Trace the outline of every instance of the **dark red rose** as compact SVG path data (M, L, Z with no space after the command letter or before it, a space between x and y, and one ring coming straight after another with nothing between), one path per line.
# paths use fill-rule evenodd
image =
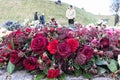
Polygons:
M58 40L53 40L51 43L50 41L47 47L47 48L50 53L51 54L55 54L57 51Z
M48 78L55 78L59 76L60 74L60 69L49 69L47 75Z
M55 30L56 29L51 27L50 29L50 33L53 33Z
M110 44L110 42L108 38L105 37L101 39L100 42L101 48L108 48Z
M30 27L26 28L26 30L25 30L28 35L31 33L32 29L33 28L28 28Z
M18 56L19 51L13 50L15 51L10 52L10 59L11 63L15 64L15 65L19 63L19 61L23 58Z
M86 56L86 60L88 61L92 58L94 51L94 49L93 48L89 46L85 46L81 52L83 54Z
M68 31L67 36L69 38L74 38L74 32L72 31Z
M0 58L0 63L1 65L4 61L4 59L2 58Z
M7 47L12 50L12 46L10 42L8 42Z
M5 38L8 39L6 41L8 42L6 43L8 46L8 48L12 49L11 42L10 44L11 39L13 39L14 45L14 49L17 50L17 49L22 47L20 46L25 43L27 41L27 37L26 36L21 30L21 29L16 30L18 31L13 32Z
M37 69L39 67L38 60L37 58L33 57L30 57L26 58L23 62L23 64L26 70L30 70L31 71Z
M40 36L45 37L45 35L43 31L39 31L38 34L37 32L33 38L42 37Z
M13 37L14 47L16 49L21 48L21 45L25 45L24 44L27 40L27 36L23 33L25 32L20 31L22 30L20 29L16 31L16 35Z
M41 30L45 33L49 32L48 31L48 28L46 27L45 27Z
M69 57L71 53L71 49L70 45L64 42L63 43L59 43L57 47L57 49L58 55L59 55L64 58Z
M7 52L5 53L4 53L1 55L5 58L8 58L9 57L9 53Z
M109 58L114 58L114 53L111 51L105 51L106 56Z
M4 47L1 47L0 50L0 56L5 57L5 58L9 57L9 53L8 48Z
M60 40L64 40L67 36L66 34L61 34L59 35L58 36L59 41Z
M86 60L86 56L83 54L79 53L75 59L75 63L81 65L85 64L87 59Z
M36 52L42 53L46 50L47 46L48 43L47 38L43 37L44 36L40 36L35 38L34 38L32 42L31 43L31 49Z
M45 53L44 53L40 55L42 60L48 60L49 58L47 54Z
M79 46L79 42L75 39L73 38L69 38L71 39L67 39L66 42L70 45L72 52L75 52Z

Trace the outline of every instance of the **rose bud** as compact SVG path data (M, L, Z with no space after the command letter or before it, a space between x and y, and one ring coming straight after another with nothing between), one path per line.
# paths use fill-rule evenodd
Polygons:
M74 71L74 67L72 66L70 66L69 68L68 66L68 70L73 71Z
M91 68L89 71L91 74L96 75L98 73L97 69L95 69Z
M0 58L0 64L2 64L4 60L3 58Z
M6 58L10 55L8 53L4 53L2 56Z
M38 60L38 63L41 64L42 64L43 61L42 60Z
M94 54L98 55L96 54L98 54L98 50L96 49L94 49Z
M51 60L47 60L47 65L50 65L51 64Z
M48 58L47 54L45 52L44 54L43 52L42 57L43 60L47 60Z
M101 51L99 52L100 56L103 56L105 54L103 53L105 52Z
M97 68L96 64L94 64L93 67L94 69Z
M114 57L114 53L111 51L107 51L105 52L107 57L109 58L113 58Z

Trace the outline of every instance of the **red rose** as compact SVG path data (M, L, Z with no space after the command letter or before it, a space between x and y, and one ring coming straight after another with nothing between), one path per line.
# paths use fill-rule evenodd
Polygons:
M79 42L75 39L73 38L69 38L71 39L67 39L66 42L70 45L72 52L75 52L79 46Z
M17 30L15 36L13 37L14 47L16 49L21 48L21 45L25 45L24 44L27 40L27 36L23 33L25 32L20 31L22 30L21 29Z
M55 78L59 76L60 74L60 70L58 69L49 69L47 75L48 78Z
M72 31L68 31L67 36L69 38L74 38L74 32Z
M7 47L12 50L12 46L10 42L8 42Z
M35 34L33 38L42 37L40 36L44 37L45 35L46 34L42 31L39 31L39 32Z
M36 52L43 53L46 49L48 42L46 38L42 36L40 36L35 38L34 38L32 42L31 43L31 49Z
M81 65L85 64L86 62L86 56L83 54L79 53L75 59L75 63Z
M101 39L100 42L101 48L108 48L110 44L110 42L108 38L105 37Z
M19 51L13 50L15 51L10 52L10 59L11 63L15 64L15 65L19 64L19 61L23 58L18 56Z
M53 40L51 43L50 41L47 47L47 48L50 53L51 54L55 54L57 52L57 48L58 40Z
M33 28L28 28L30 27L26 28L26 30L25 30L28 35L31 33L32 29Z
M91 59L94 52L93 48L89 46L85 46L81 52L83 54L86 56L86 60L89 61Z
M37 69L39 67L38 60L37 58L33 57L29 57L23 61L23 64L26 70L30 70L31 71Z
M69 57L71 53L71 49L70 45L64 42L63 43L59 43L57 47L57 49L58 55L59 55L64 58Z
M56 29L51 27L50 29L50 33L53 33L55 30Z
M4 59L2 58L0 58L0 63L1 65L4 61Z
M10 40L13 39L14 45L14 49L16 49L21 48L21 44L22 46L27 40L27 38L25 34L19 29L16 31L11 33L8 37L9 38L5 38L8 39L7 46L8 44L8 48L12 49L12 44L11 46Z

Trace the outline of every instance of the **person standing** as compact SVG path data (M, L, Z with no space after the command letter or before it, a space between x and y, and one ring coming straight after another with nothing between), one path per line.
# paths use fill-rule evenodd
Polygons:
M61 0L57 0L55 3L61 6Z
M38 14L37 13L39 12L35 12L34 16L34 20L38 20Z
M114 25L115 27L119 21L119 16L116 12L115 16L115 20Z
M42 15L40 17L40 22L43 26L45 23L45 17L43 12Z
M74 26L74 21L76 14L75 10L71 4L66 11L66 16L68 20L68 23L71 29L72 29L76 28Z

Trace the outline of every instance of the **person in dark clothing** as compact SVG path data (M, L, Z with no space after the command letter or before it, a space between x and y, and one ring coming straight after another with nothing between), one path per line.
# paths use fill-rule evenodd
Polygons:
M34 15L34 20L38 20L38 16L36 11Z
M61 5L61 0L57 0L55 3L59 5Z
M117 14L115 14L115 21L114 26L116 26L119 21L119 15Z
M42 15L40 17L40 23L44 25L45 23L45 17L43 12Z

